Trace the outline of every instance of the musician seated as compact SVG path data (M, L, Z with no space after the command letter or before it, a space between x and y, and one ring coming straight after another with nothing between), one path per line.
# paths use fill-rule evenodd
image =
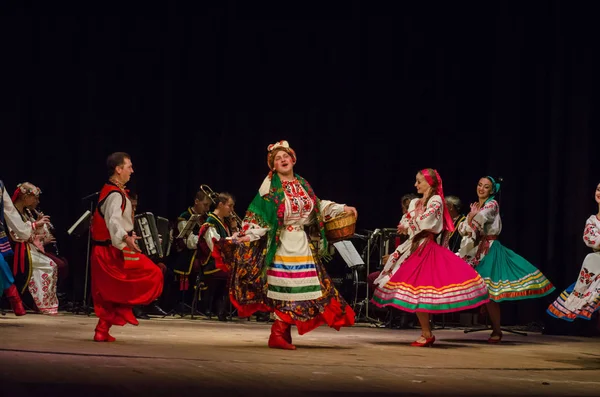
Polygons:
M173 262L174 272L177 276L179 281L179 290L181 291L185 300L185 291L189 291L189 279L196 280L194 276L200 273L200 265L196 256L196 252L198 244L200 227L206 220L206 215L210 209L211 203L211 198L200 189L195 195L194 200L194 204L185 211L180 214L177 220L177 234L181 233L192 216L196 214L200 215L199 221L194 227L189 235L186 239L175 239L173 254L174 258Z
M61 299L65 298L66 280L68 279L69 271L69 265L67 259L63 256L61 256L58 247L56 231L52 223L48 223L36 233L41 237L38 239L41 243L44 254L54 261L57 266L57 295L59 298L59 307L61 303ZM40 201L39 198L25 207L24 211L28 218L33 221L37 221L46 215L37 208Z
M401 199L402 211L403 216L407 213L410 203L414 199L419 197L415 194L404 194ZM369 288L369 292L372 294L375 288L374 282L380 274L381 270L379 270L370 273L367 277L367 281ZM396 237L394 249L404 242L409 237L405 235L400 235ZM386 253L381 259L381 262L384 266L389 257Z
M45 223L43 227L35 229L36 237L33 242L25 242L18 239L13 235L14 248L16 265L13 269L17 288L21 291L28 289L39 312L43 314L56 315L58 311L58 300L56 291L58 278L58 263L46 253L45 245L52 243L54 239ZM33 210L38 207L41 189L27 181L18 185L12 197L14 206L25 223L32 225L45 216L41 214L34 215Z
M216 207L213 212L208 213L206 221L201 227L199 233L198 251L197 255L202 266L202 271L206 281L207 290L205 295L207 303L207 315L211 316L215 311L220 321L227 321L226 306L228 302L228 274L220 269L216 265L216 258L215 243L232 235L229 219L234 210L235 201L232 195L228 193L219 193L214 199L216 203Z
M453 220L455 230L453 232L443 231L438 237L438 243L443 246L451 250L452 252L457 253L460 248L460 245L462 237L458 232L458 226L467 218L461 212L461 208L462 204L460 199L456 196L451 195L444 198L449 212Z

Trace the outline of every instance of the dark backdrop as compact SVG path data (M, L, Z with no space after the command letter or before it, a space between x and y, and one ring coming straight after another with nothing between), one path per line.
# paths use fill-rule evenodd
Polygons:
M358 228L393 227L400 217L400 196L413 190L415 172L424 167L436 167L442 175L446 194L458 194L466 204L476 199L475 187L480 175L503 176L503 243L535 263L560 289L572 282L587 250L581 239L585 218L597 211L592 194L600 176L591 165L598 146L597 129L597 23L591 2L517 2L513 3L449 2L346 2L334 3L199 2L140 7L123 3L117 8L84 4L60 8L53 2L4 9L0 25L2 41L1 175L11 190L21 181L28 180L43 188L42 207L63 231L87 208L80 198L99 189L105 178L105 156L114 151L130 152L136 172L130 186L139 193L141 209L172 218L188 206L199 183L231 192L238 197L237 213L242 214L266 174L266 145L287 138L299 155L296 171L308 179L320 197L355 205L360 213ZM64 235L59 243L71 254L74 269L81 269L84 258L71 247L74 243ZM526 304L527 317L541 318L548 299Z

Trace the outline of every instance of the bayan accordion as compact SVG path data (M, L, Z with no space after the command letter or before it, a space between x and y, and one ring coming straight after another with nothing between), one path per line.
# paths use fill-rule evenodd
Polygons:
M171 234L169 222L166 218L155 216L149 212L136 215L134 219L134 229L138 237L142 237L138 241L140 248L145 255L155 262L161 262L169 255L171 244Z

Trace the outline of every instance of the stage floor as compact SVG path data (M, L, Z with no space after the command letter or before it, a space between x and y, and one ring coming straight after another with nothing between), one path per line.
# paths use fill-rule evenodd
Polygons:
M465 334L459 329L435 330L437 341L433 348L416 348L408 345L419 336L419 330L390 330L361 325L337 331L323 327L301 337L293 330L293 337L298 351L270 350L267 345L270 324L241 320L224 323L216 321L172 318L140 320L140 326L113 327L112 333L118 340L113 343L95 343L92 339L96 319L92 316L64 314L53 317L32 314L18 318L10 313L0 317L0 388L2 396L83 396L87 397L158 396L255 395L259 396L344 395L476 396L596 396L600 395L600 338L549 336L531 333L526 337L506 334L501 345L487 345L488 332Z

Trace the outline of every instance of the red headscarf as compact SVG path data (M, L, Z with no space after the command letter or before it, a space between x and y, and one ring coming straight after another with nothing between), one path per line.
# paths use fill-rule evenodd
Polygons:
M437 178L438 184L435 193L440 196L442 200L443 210L443 229L451 232L455 230L453 221L451 215L450 215L446 205L445 200L443 189L442 180L437 170L434 170L435 176ZM433 187L435 183L433 177L430 173L428 169L424 169L420 171L429 185Z

